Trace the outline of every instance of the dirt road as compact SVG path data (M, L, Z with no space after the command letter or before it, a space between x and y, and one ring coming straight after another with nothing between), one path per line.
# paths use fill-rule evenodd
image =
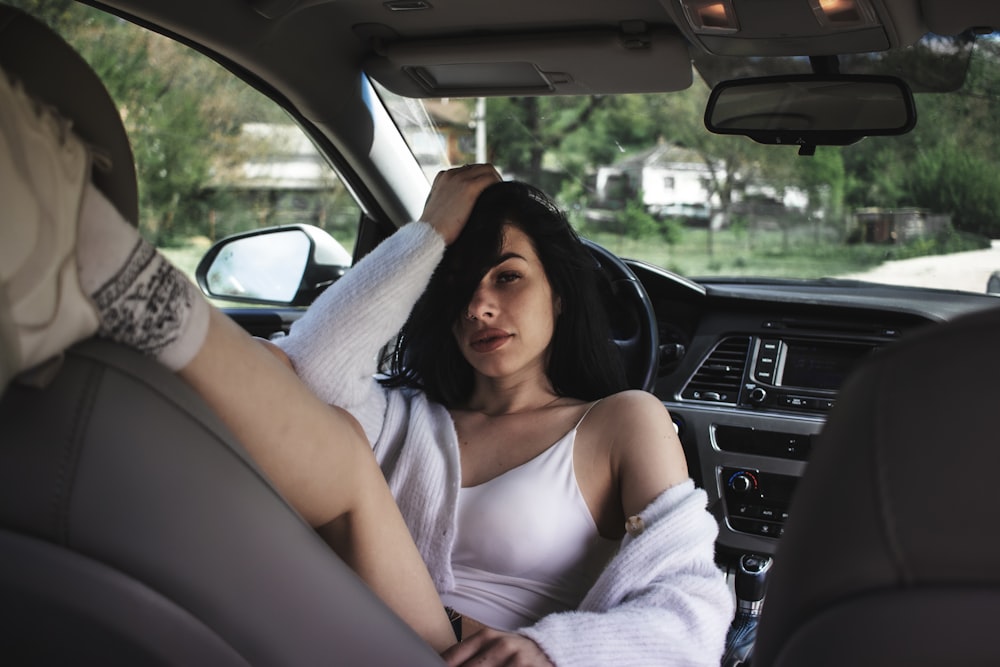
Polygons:
M838 276L840 278L849 278L875 282L980 292L985 292L990 273L1000 270L1000 240L992 240L992 248L944 255L928 256L902 260L889 261L872 270L860 273Z

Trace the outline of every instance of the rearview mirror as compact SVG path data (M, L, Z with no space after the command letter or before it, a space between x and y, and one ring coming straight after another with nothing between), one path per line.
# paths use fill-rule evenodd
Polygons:
M800 154L812 154L817 145L848 145L868 136L897 135L910 131L916 123L916 111L911 91L905 82L895 77L856 75L791 75L726 81L719 84L712 91L705 113L705 125L712 133L743 135L763 144L786 144L800 147Z
M328 286L344 275L352 263L351 254L326 232L311 225L298 224L287 226L268 228L230 236L213 245L199 263L195 273L197 281L203 292L210 297L251 303L293 306L307 306Z

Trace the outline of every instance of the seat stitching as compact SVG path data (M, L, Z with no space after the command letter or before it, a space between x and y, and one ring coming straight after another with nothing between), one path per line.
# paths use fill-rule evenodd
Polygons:
M889 556L903 584L910 584L913 580L912 573L905 556L897 529L896 515L893 510L890 475L890 462L884 446L888 434L884 417L889 411L882 396L887 396L885 382L891 374L885 359L873 369L876 373L876 389L873 402L875 436L872 442L875 474L876 494L878 501L878 512L881 522Z
M71 425L57 469L56 478L52 496L53 528L54 540L63 545L69 545L70 519L71 500L83 443L96 398L97 392L103 372L103 368L91 366L87 372L80 398L76 404Z

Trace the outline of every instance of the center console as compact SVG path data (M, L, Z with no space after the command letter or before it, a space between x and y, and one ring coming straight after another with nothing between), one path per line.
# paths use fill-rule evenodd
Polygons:
M795 491L829 411L834 407L841 385L860 362L901 335L896 328L873 325L846 326L842 323L807 326L767 320L755 332L721 334L710 351L702 358L674 400L665 403L675 419L691 465L697 465L720 527L719 546L726 550L772 555L785 529Z

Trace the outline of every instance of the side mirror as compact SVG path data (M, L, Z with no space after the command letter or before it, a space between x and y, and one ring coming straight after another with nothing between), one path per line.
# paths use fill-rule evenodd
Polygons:
M916 125L916 111L912 93L905 82L895 77L859 75L791 75L733 80L720 83L712 90L705 113L705 125L712 133L743 135L763 144L786 144L800 147L800 154L812 154L818 145L848 145L868 136L905 134Z
M351 256L342 245L320 228L302 224L250 231L228 237L213 245L199 263L195 273L196 279L203 292L210 297L242 302L291 306L307 306L328 286L344 275L352 263Z

